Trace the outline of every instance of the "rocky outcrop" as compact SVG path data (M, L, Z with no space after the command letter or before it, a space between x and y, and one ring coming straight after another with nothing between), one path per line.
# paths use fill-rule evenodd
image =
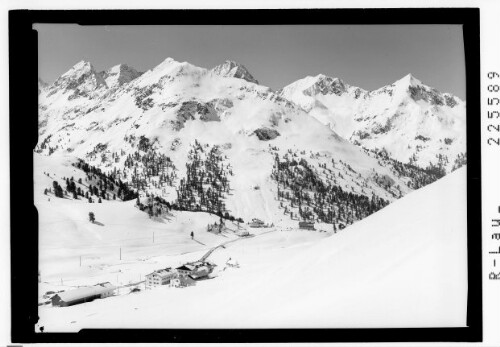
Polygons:
M272 140L279 136L280 136L279 132L274 129L271 129L266 127L262 127L262 128L257 129L252 133L254 134L262 141L267 141Z
M233 61L227 60L222 64L215 67L211 70L214 74L224 77L230 77L243 79L247 81L252 83L259 84L259 83L250 73L246 68L246 67Z

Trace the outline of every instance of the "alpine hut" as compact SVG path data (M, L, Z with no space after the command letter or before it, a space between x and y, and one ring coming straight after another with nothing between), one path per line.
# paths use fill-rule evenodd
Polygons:
M312 222L304 221L300 221L299 224L299 228L302 229L313 230L317 230L314 227L314 223Z
M172 268L167 268L163 269L157 270L145 276L146 280L145 281L145 288L148 289L159 286L169 284L171 280L177 277L177 273L172 270Z
M83 287L58 293L51 298L52 304L54 306L69 306L92 301L98 298L105 298L113 295L116 288L117 287L112 285L108 282L88 287Z

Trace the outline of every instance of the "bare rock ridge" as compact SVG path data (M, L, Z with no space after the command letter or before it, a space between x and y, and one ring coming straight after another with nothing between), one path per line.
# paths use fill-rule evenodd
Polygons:
M215 67L211 71L215 74L224 77L231 77L243 79L247 81L252 83L259 84L259 83L250 73L246 68L246 67L233 61L227 60L224 63Z
M119 64L105 71L101 72L101 74L106 83L109 88L118 87L122 85L130 82L138 77L142 75L142 73L131 67L125 64Z
M54 82L54 86L63 87L67 89L76 89L78 88L87 91L93 90L97 89L101 87L106 87L106 83L101 74L97 73L91 63L82 60L76 64L68 71L60 77Z
M74 151L85 143L91 144L83 130L97 132L104 142L112 141L106 138L106 131L114 128L118 134L152 135L157 131L201 131L202 127L215 128L218 122L222 127L218 132L226 131L237 138L242 134L253 134L263 141L281 142L293 136L310 139L307 146L318 140L308 128L327 129L357 147L386 154L393 159L423 168L438 166L448 172L461 165L465 158L465 102L450 94L441 92L424 84L410 73L391 84L372 91L368 91L348 84L341 79L320 74L299 79L277 92L259 83L242 64L228 60L210 70L168 58L143 74L127 64L119 64L99 73L88 61L80 61L49 86L39 80L40 116L40 134L45 134L42 151ZM118 148L119 140L113 140Z
M279 91L279 95L299 106L310 115L356 145L379 152L383 151L401 162L415 164L424 168L438 161L440 167L452 170L457 161L461 162L465 152L465 102L448 93L442 93L435 88L426 85L410 73L389 85L370 91L348 85L340 79L321 75L309 76L294 82Z

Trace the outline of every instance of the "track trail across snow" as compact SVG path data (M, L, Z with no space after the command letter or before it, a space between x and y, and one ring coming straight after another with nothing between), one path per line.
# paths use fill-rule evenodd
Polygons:
M198 260L202 262L206 260L215 250L219 248L223 248L227 245L234 242L239 241L250 238L263 235L277 230L274 229L257 235L255 235L255 234L248 237L243 237L224 242L212 248L203 255L203 256Z

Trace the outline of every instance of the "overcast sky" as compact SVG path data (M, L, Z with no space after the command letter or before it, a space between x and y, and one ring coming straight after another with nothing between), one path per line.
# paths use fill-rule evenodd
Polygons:
M323 74L343 79L346 83L369 90L377 89L411 73L424 83L443 92L450 92L461 98L465 99L465 68L462 29L461 25L327 25L227 26L85 26L58 24L40 24L35 26L39 34L39 77L50 83L80 60L90 61L99 72L120 63L126 63L140 71L144 71L154 67L168 57L210 69L226 60L234 60L244 65L261 84L277 90L292 82L309 75Z

